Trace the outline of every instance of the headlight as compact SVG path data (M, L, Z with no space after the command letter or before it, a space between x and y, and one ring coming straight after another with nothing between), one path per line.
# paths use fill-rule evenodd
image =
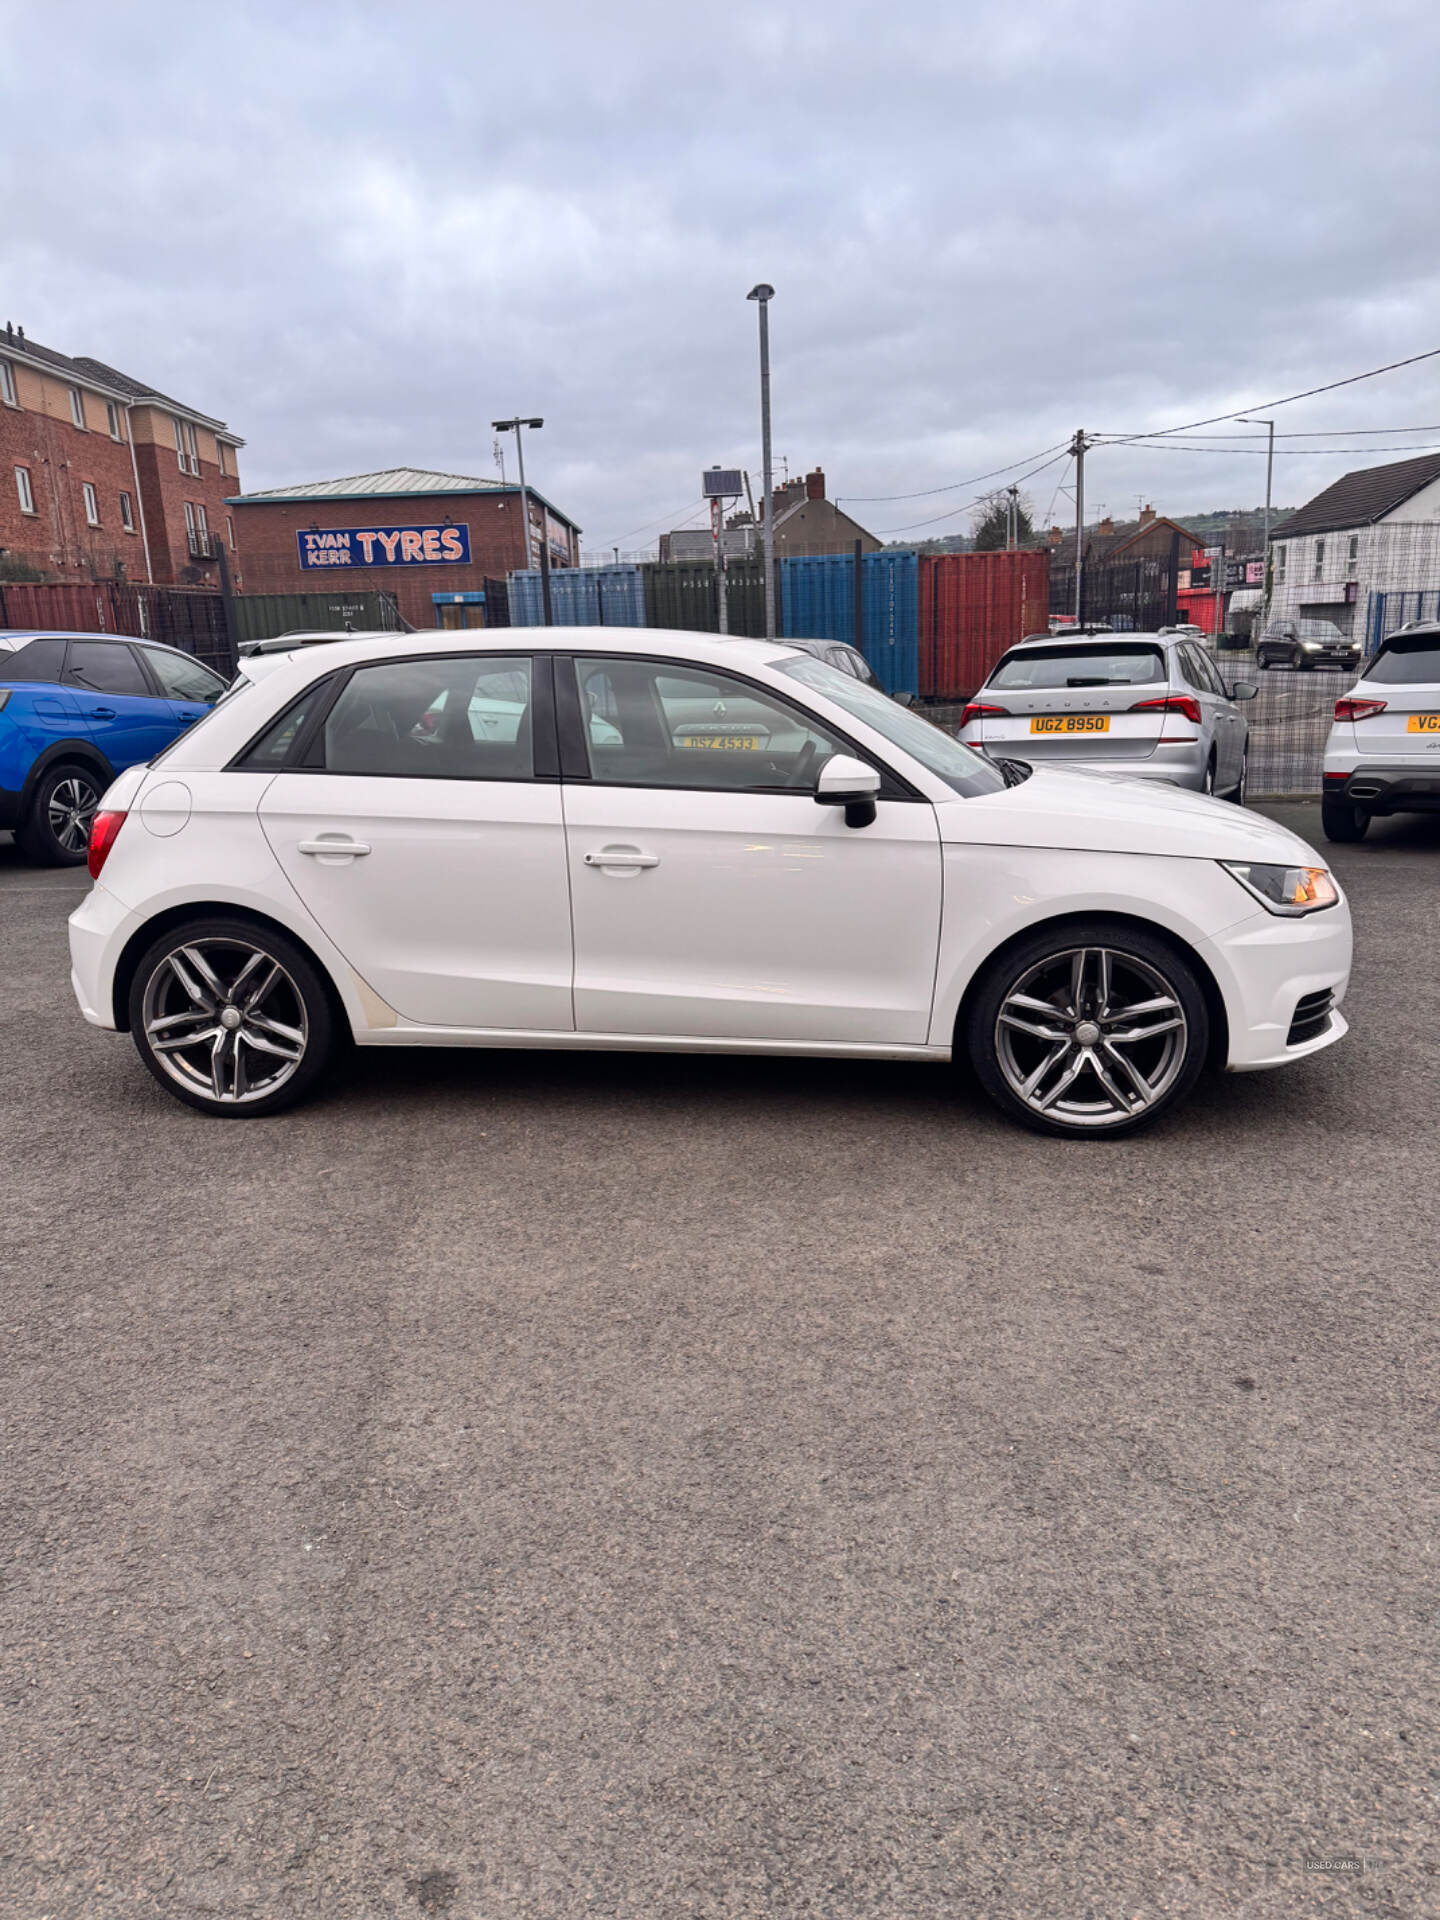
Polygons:
M1312 640L1306 640L1301 642L1302 649L1309 651L1319 650L1322 643Z
M1283 916L1300 916L1332 906L1339 900L1339 892L1327 870L1319 867L1268 865L1222 861L1221 865L1271 912Z

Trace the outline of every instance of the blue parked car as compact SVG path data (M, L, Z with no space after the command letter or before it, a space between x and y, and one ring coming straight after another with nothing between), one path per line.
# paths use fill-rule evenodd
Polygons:
M0 630L0 829L12 829L23 856L40 865L78 865L86 859L91 820L104 789L128 766L150 760L212 707L226 689L220 676L178 649L122 636Z

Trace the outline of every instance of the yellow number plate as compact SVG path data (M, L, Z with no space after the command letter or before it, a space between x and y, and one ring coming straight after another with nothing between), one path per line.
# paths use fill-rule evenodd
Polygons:
M1412 714L1407 721L1407 730L1411 732L1440 734L1440 713Z
M1106 733L1109 727L1109 716L1081 715L1054 715L1033 717L1029 726L1032 734L1057 735Z
M683 747L728 750L759 750L760 740L758 735L687 735L680 738L679 745Z

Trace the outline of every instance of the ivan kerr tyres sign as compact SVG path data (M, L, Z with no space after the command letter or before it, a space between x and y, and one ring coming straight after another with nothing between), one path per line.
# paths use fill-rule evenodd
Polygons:
M470 540L468 524L432 525L305 530L296 532L301 567L306 569L357 568L464 563L470 561Z

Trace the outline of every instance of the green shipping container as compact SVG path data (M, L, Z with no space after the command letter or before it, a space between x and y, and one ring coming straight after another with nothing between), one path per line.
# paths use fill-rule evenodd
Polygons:
M239 645L298 630L400 631L402 627L394 594L375 590L350 593L305 593L235 594L236 641Z

